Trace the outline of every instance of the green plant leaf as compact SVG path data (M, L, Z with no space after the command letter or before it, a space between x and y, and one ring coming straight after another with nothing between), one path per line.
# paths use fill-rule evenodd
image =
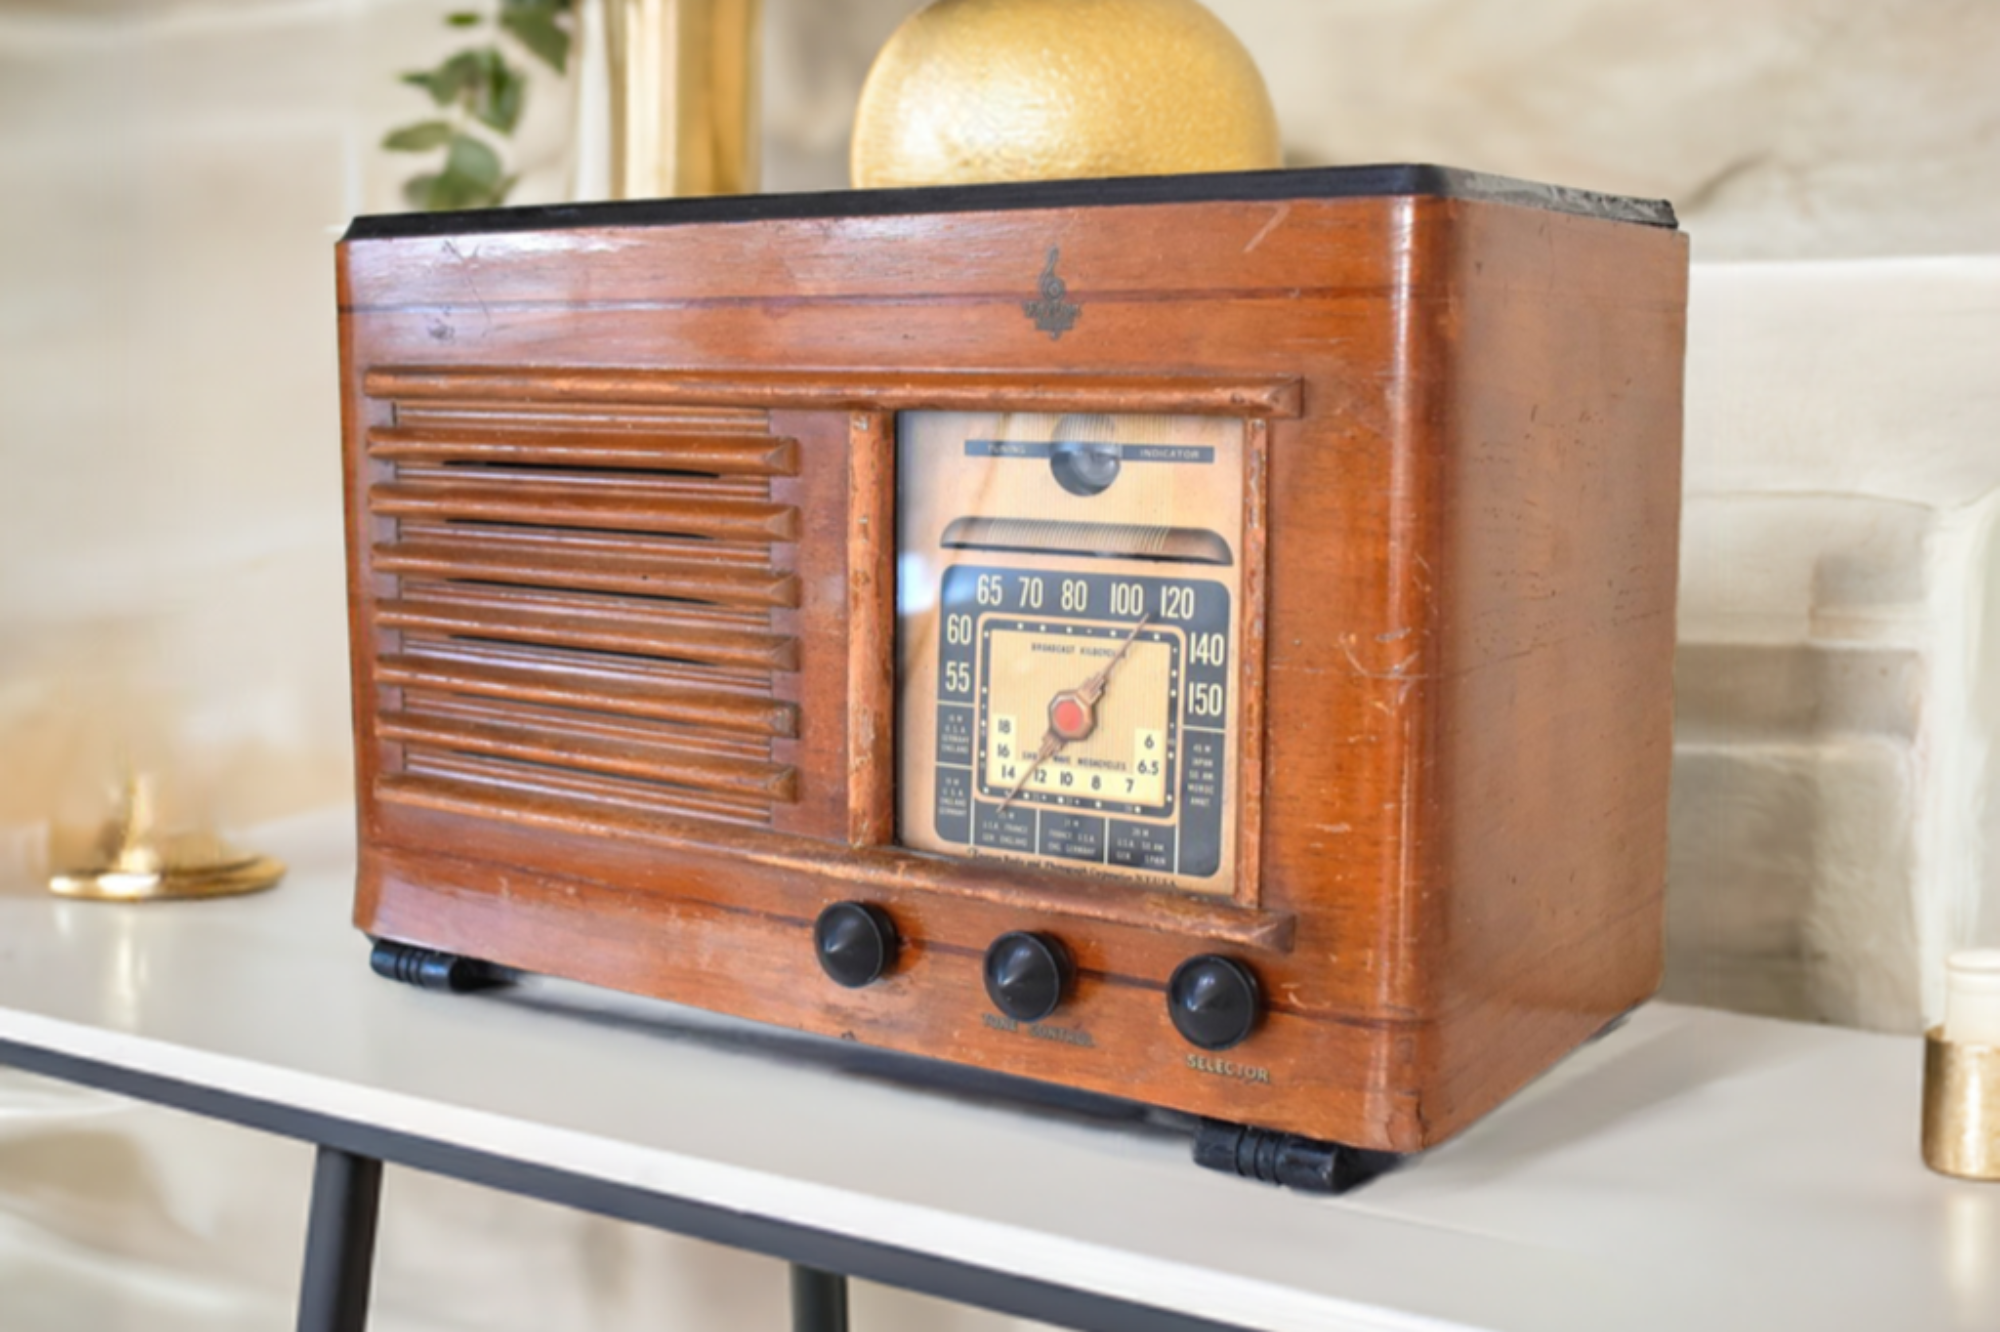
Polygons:
M434 70L404 75L405 81L428 90L438 106L457 105L478 120L504 133L511 133L517 125L524 107L527 83L523 74L508 63L499 49L490 45L467 49L450 57Z
M514 181L501 178L501 159L493 148L475 136L460 133L452 140L442 171L414 176L404 186L404 197L413 207L427 211L445 211L487 207L499 204Z
M429 211L432 207L431 195L439 176L435 173L424 173L412 177L403 184L402 193L405 200L412 208Z
M498 185L474 181L447 171L440 174L433 186L432 208L437 211L462 210L491 207L499 202Z
M468 134L460 134L452 139L443 172L448 176L456 176L468 183L490 191L499 188L503 166L500 156L493 148L480 139Z
M407 72L400 76L401 82L423 89L431 95L438 105L445 105L450 100L448 96L439 100L431 71Z
M432 70L407 72L402 77L403 82L424 89L439 108L450 105L459 98L463 87L463 68L455 65L455 57Z
M483 16L477 12L465 11L459 11L447 15L446 22L449 27L463 28L477 26L483 22Z
M451 56L433 70L408 73L403 76L403 81L427 90L440 108L460 101L470 106L473 99L479 97L490 76L490 66L500 60L498 52L490 47L466 49Z
M508 64L496 54L488 69L486 83L472 103L471 110L477 119L504 134L511 134L520 119L526 96L527 81L523 74Z
M436 105L441 107L449 105L456 97L456 87L441 77L441 71L419 71L407 73L401 76L401 81L425 90Z
M502 28L512 35L535 56L559 74L565 72L571 40L570 33L556 21L570 6L553 0L503 0L499 21Z
M500 203L512 181L488 182L448 170L414 177L405 186L405 197L412 206L427 211L448 211L489 207Z
M420 152L441 147L450 141L455 131L450 121L430 120L400 127L388 133L381 142L381 146L389 151Z

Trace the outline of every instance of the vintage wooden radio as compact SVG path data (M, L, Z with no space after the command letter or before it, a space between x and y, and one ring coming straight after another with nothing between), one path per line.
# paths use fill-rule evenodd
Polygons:
M1412 1152L1449 1137L1655 988L1661 965L1687 247L1666 206L1416 166L564 207L358 220L339 252L361 848L357 917L386 973L463 985L486 964L565 976L782 1025L1170 1107L1212 1120L1197 1155L1290 1183L1340 1183L1369 1152Z

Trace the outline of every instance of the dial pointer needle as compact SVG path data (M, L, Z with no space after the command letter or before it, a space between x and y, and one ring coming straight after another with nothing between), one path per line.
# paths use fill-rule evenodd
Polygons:
M1101 698L1107 686L1110 675L1128 653L1138 634L1150 620L1150 612L1135 623L1111 659L1073 692L1089 706L1093 707Z
M1033 775L1046 760L1062 747L1064 739L1051 728L1044 736L1038 750L1023 773L1001 802L1000 809L1005 810L1020 793Z

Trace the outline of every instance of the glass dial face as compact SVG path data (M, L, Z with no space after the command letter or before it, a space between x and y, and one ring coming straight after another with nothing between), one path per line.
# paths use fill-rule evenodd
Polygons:
M1235 892L1235 787L1243 423L1194 417L917 412L898 418L899 837L911 847L952 855L1032 861L1049 867L1207 894Z

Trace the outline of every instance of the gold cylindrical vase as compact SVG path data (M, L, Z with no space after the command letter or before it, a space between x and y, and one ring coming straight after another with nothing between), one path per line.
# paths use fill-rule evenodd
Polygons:
M1973 1180L2000 1181L2000 1045L1963 1043L1947 1040L1942 1026L1931 1029L1926 1036L1922 1121L1922 1151L1926 1164L1940 1173Z
M604 0L611 107L609 131L611 196L618 199L750 193L758 189L760 169L758 60L760 52L761 0Z

